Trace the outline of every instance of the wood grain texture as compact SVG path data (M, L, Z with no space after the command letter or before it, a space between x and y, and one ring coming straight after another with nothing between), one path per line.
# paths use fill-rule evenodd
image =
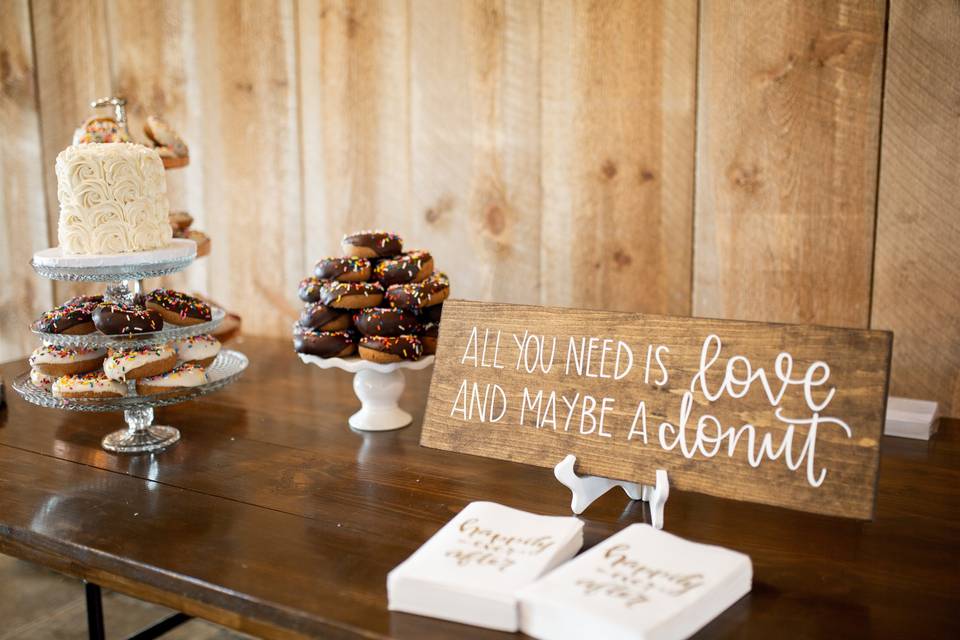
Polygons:
M215 239L215 247L208 258L209 296L243 316L244 330L256 334L286 335L299 306L295 286L303 268L300 151L297 99L295 7L291 1L268 3L253 0L193 3L194 58L190 61L200 79L198 91L188 107L194 122L189 126L196 137L188 141L199 154L183 172L199 172L202 182L202 209L207 230Z
M353 0L301 0L298 4L300 118L302 125L303 202L303 232L304 258L301 275L307 275L317 257L341 254L339 242L344 233L366 228L385 228L399 232L413 249L417 241L408 234L409 169L408 58L408 10L406 4L387 0L368 2ZM286 283L288 288L295 290L296 281Z
M539 299L541 223L540 162L540 8L537 3L476 0L440 3L418 0L412 3L410 24L412 201L406 223L417 243L433 251L437 267L450 275L457 295L479 300L528 301Z
M654 484L655 469L667 469L671 488L864 520L872 517L885 410L891 334L884 332L481 303L452 300L446 302L421 443L426 446L551 468L572 452L581 473ZM814 382L808 391L796 384L807 378ZM708 335L718 339L708 346Z
M867 327L869 315L883 57L884 1L796 2L777 0L768 2L701 2L698 88L696 224L693 308L694 315L785 322L798 322Z
M128 99L127 115L131 134L138 142L146 143L143 125L148 115L160 115L187 141L191 151L191 163L186 168L166 171L168 197L171 210L187 210L194 218L193 229L209 230L204 203L204 166L208 157L218 159L220 149L207 149L204 144L204 120L201 116L201 87L205 80L195 64L197 46L201 42L195 28L195 3L183 1L108 0L106 6L113 86L116 93ZM163 286L185 291L208 291L208 260L199 260L185 271L148 283L148 287Z
M694 140L693 134L697 36L697 2L686 0L679 2L546 2L543 6L541 65L543 206L541 245L542 303L677 314L689 314Z
M111 77L109 42L104 0L79 0L75 2L58 2L54 0L32 0L31 4L39 109L41 121L43 176L45 186L49 246L56 246L59 209L56 178L54 170L56 156L71 143L74 130L92 113L89 104L92 100L111 94L113 87ZM56 282L53 286L55 302L60 302L74 295L100 292L101 286L83 283Z
M342 232L372 225L397 229L412 247L434 251L438 268L451 273L455 295L481 299L867 327L893 327L898 335L893 387L896 393L937 398L954 414L958 403L956 270L958 238L951 202L956 171L955 2L892 3L886 146L876 238L876 266L872 265L884 17L884 1L740 2L577 2L288 0L280 3L220 1L31 0L26 24L19 9L4 13L5 30L32 29L41 151L23 152L22 175L35 175L28 156L38 154L45 196L47 240L56 243L57 205L53 161L89 111L88 100L117 90L129 94L134 133L147 111L162 111L192 147L191 166L168 174L171 206L188 209L213 240L214 254L166 283L208 294L245 315L247 332L285 336L297 312L296 283L321 255L336 253ZM3 300L29 301L30 313L91 287L58 283L50 300L45 282L16 279ZM3 242L27 255L42 232L5 202L0 209ZM0 354L7 358L30 350L19 319L0 335ZM261 314L264 299L275 313Z
M415 415L413 426L396 432L359 435L345 425L356 406L349 373L304 366L291 352L289 340L247 339L243 347L252 362L244 377L219 393L156 412L158 420L181 428L182 439L175 447L148 457L109 455L99 448L100 438L123 422L119 415L70 413L37 408L13 396L0 420L0 550L267 638L309 637L506 639L519 637L386 610L386 574L471 500L488 500L541 514L569 515L569 493L544 469L417 446L430 372L411 372L401 406ZM776 637L833 638L956 637L960 632L960 576L955 563L960 547L960 421L946 421L933 443L884 437L876 520L867 524L673 490L666 508L666 531L695 541L724 546L750 555L754 571L754 590L698 633L697 638ZM584 513L586 548L632 523L650 520L642 503L628 503L622 492L609 492ZM8 380L28 367L25 361L0 366L0 374Z
M35 81L35 70L28 0L12 0L5 3L0 21L0 164L0 276L4 284L0 288L0 361L19 357L34 348L34 341L27 328L28 323L52 305L52 288L49 282L38 279L29 264L33 251L48 247L47 216L45 206L39 122Z
M939 401L944 415L960 415L960 264L958 257L960 182L960 44L960 4L951 0L895 1L890 8L876 248L872 326L895 331L891 394Z

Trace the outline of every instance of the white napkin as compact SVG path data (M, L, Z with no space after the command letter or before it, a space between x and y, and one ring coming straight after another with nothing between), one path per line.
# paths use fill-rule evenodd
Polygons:
M517 631L519 622L516 592L577 553L582 545L582 522L576 518L537 515L488 502L474 502L467 506L405 561L389 573L387 580L389 609L506 631Z
M749 556L722 547L693 543L643 524L635 523L520 591L521 630L539 640L558 640L588 638L647 640L671 640L690 636L751 590L752 566Z

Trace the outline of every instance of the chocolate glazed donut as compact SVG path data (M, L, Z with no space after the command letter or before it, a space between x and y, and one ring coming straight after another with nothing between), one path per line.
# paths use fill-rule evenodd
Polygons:
M362 359L383 363L396 362L404 360L418 360L422 355L422 344L418 336L408 335L403 335L394 337L378 336L365 336L360 339L358 351Z
M103 295L79 295L71 298L65 302L62 306L76 306L88 304L98 304L103 301Z
M294 332L294 347L296 352L317 356L322 358L341 357L353 354L357 350L353 332L347 331L332 331L326 332L311 330L302 330Z
M320 300L324 305L340 309L356 309L376 306L382 302L384 294L383 287L378 283L326 281L320 288Z
M363 282L369 280L371 275L371 265L369 259L358 257L327 257L317 262L313 274L318 278L328 280L337 280L345 282Z
M429 355L436 353L437 342L439 329L439 322L431 322L423 325L421 336L421 340L423 347L423 355Z
M146 295L146 306L160 313L166 322L178 325L191 325L210 321L212 317L210 305L198 299L181 292L168 289L155 289Z
M323 331L338 331L348 329L350 325L350 316L348 312L337 310L318 302L307 304L304 308L299 319L299 325L305 329L309 329Z
M415 334L419 332L421 327L415 315L408 310L396 308L367 308L354 315L354 324L361 333L368 336L398 336L408 334Z
M418 319L422 323L436 323L440 321L442 313L443 303L423 308L417 310Z
M38 332L57 334L71 334L75 335L92 333L96 329L92 320L92 313L98 302L93 301L76 303L72 299L64 304L46 312L31 325L31 329Z
M388 288L385 297L391 306L416 310L442 303L449 294L449 280L444 273L435 273L421 283L413 283L401 285L394 285Z
M310 303L318 302L320 298L320 293L321 287L326 281L317 277L311 276L302 280L299 285L298 296L302 301Z
M108 335L131 335L159 331L163 326L163 319L160 313L155 310L118 305L110 303L100 303L93 311L92 316L94 324L99 331Z
M345 235L340 242L345 254L364 258L389 257L402 253L402 241L398 235L383 231L363 231Z
M431 254L425 251L419 250L407 252L395 258L384 259L378 262L373 271L373 277L385 287L397 284L403 284L423 281L433 273L434 262Z

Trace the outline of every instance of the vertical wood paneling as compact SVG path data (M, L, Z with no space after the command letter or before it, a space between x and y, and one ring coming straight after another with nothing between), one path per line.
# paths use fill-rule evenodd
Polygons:
M208 230L206 214L203 206L204 192L203 169L207 156L207 149L201 143L205 121L195 115L200 108L199 97L201 78L194 63L197 43L193 11L194 3L184 0L107 0L106 14L109 25L109 44L114 91L128 99L129 130L136 141L146 142L142 124L150 113L160 115L178 131L191 148L191 164L185 168L167 172L168 196L172 210L187 210L195 219L194 228ZM186 291L207 291L207 260L199 260L187 270L163 279L162 285ZM158 281L150 281L147 286L160 285Z
M691 229L694 146L693 139L697 7L694 1L594 2L544 2L542 37L542 152L543 198L541 258L543 303L682 314L689 312Z
M0 278L4 284L0 288L0 362L17 357L33 349L34 341L27 327L30 321L52 305L52 288L48 282L37 278L29 264L33 251L48 247L47 218L44 199L39 120L37 106L28 0L6 0L0 20L0 148Z
M193 117L191 146L200 153L183 172L199 172L203 193L200 205L208 231L216 241L208 260L210 296L243 316L245 331L253 334L286 335L298 309L295 284L302 269L300 138L297 113L297 100L295 12L292 2L263 2L248 0L193 3L194 64L201 83L187 108Z
M895 332L891 388L893 394L939 401L944 415L960 415L960 214L960 33L960 4L952 0L893 0L890 7L876 247L872 327Z
M701 3L698 107L694 313L698 315L786 322L802 322L864 327L868 324L878 156L884 14L883 0L795 2L788 0L707 2Z
M317 257L339 254L339 238L348 231L373 227L394 229L406 236L409 202L409 116L408 13L406 3L383 0L367 2L353 0L301 0L298 4L300 115L302 126L302 145L304 221L304 275Z
M347 230L375 226L396 229L413 247L429 248L453 279L456 295L469 298L855 326L871 325L896 331L892 392L941 400L949 414L960 412L960 307L956 207L960 149L957 121L960 11L951 0L893 0L890 12L882 168L877 202L884 2L847 0L700 2L672 2L467 0L454 2L362 0L213 1L81 0L8 0L0 29L0 130L6 143L0 153L0 267L9 286L0 290L0 359L22 354L33 344L21 325L52 302L50 285L24 267L33 249L56 241L57 201L53 163L97 96L120 91L130 99L132 131L139 136L146 113L162 113L191 145L191 165L168 174L171 206L187 209L213 238L213 254L173 281L178 287L204 290L242 314L249 333L286 335L299 306L295 285L320 255L338 252L338 237ZM53 298L62 299L83 288L58 283Z
M540 104L539 85L540 9L537 3L488 0L441 3L416 0L411 9L411 153L413 170L412 205L406 222L418 244L433 251L437 267L451 275L457 297L523 303L538 299L540 272Z
M32 0L33 29L42 141L43 177L45 188L50 246L57 245L57 225L59 209L54 165L57 154L71 143L74 130L92 113L89 106L91 99L111 94L110 60L105 6L103 0L78 0L70 2L59 2L55 0ZM54 295L57 302L78 294L101 290L102 286L79 283L55 282Z

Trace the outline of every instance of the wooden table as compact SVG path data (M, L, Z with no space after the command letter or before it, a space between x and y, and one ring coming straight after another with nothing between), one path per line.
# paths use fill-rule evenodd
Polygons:
M249 339L241 346L252 362L242 381L205 399L157 411L159 421L181 428L182 441L154 457L122 457L100 450L100 438L123 423L119 415L68 413L29 406L8 389L8 408L0 413L0 551L247 632L270 637L459 638L509 637L494 632L386 611L385 576L469 501L488 500L545 514L568 514L569 495L548 470L421 448L417 440L430 371L408 374L409 385L402 404L416 416L413 428L367 435L350 432L345 420L356 407L349 374L305 366L296 359L288 342ZM960 421L946 419L932 442L884 438L877 517L873 523L847 521L673 491L666 508L666 530L690 539L722 545L750 554L755 569L753 591L705 628L697 637L960 637ZM631 523L650 519L642 504L629 504L621 492L610 492L585 513L587 546ZM8 381L27 367L21 361L0 367Z

